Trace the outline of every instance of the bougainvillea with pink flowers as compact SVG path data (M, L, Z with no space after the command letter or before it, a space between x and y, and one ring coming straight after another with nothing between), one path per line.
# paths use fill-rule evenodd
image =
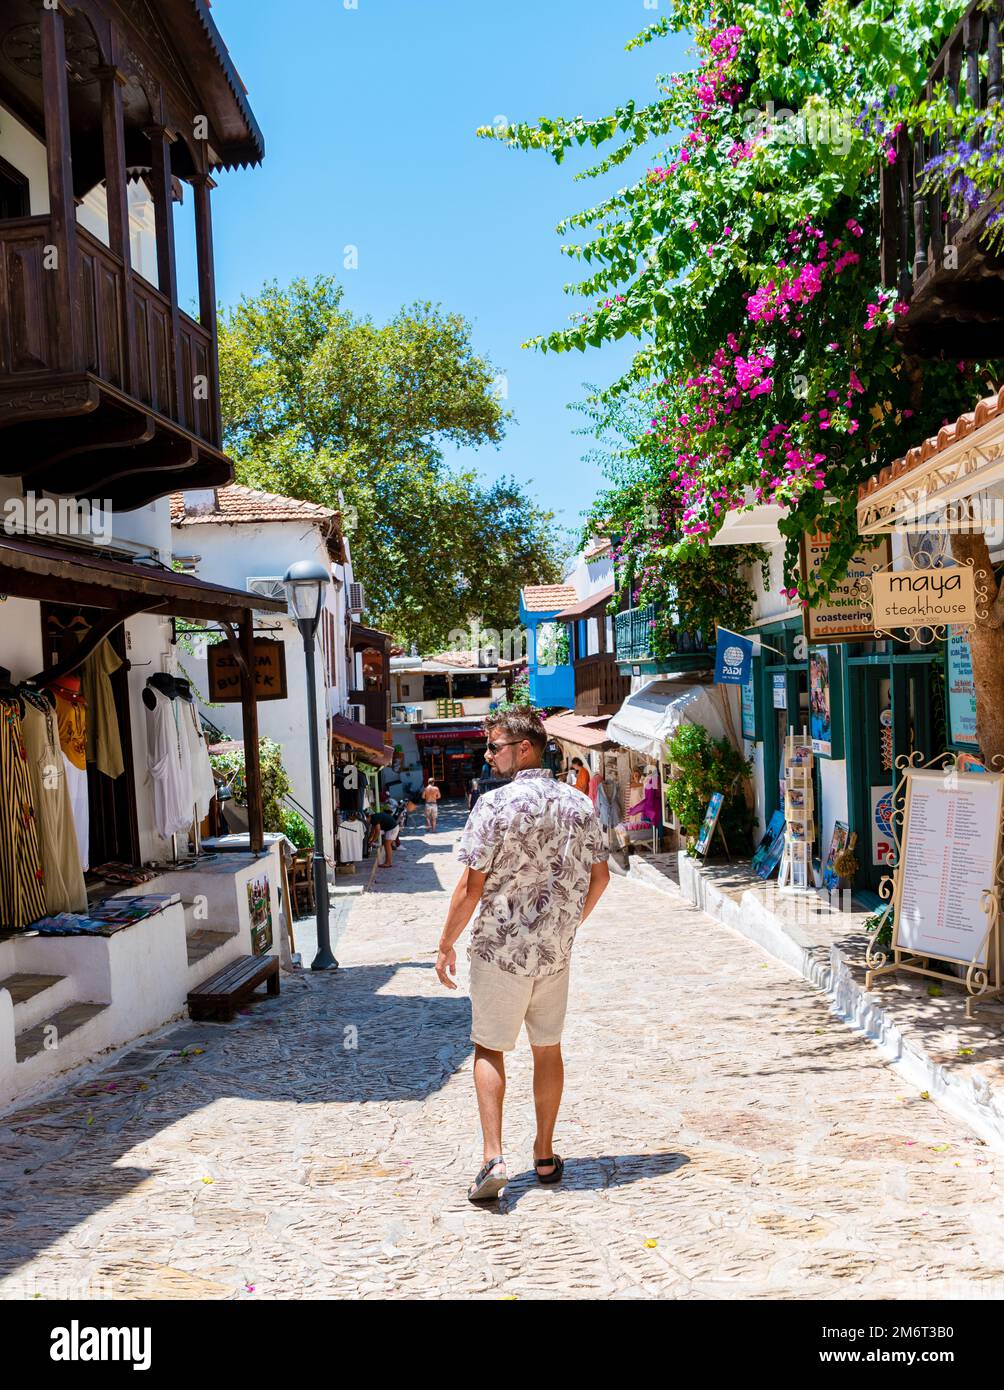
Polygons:
M901 0L891 12L884 0L829 0L823 5L672 0L672 16L652 25L628 47L642 49L676 31L690 31L697 51L694 69L661 80L659 98L645 108L630 102L602 120L548 120L485 132L524 149L544 149L559 163L576 146L615 147L594 172L602 172L644 149L648 171L631 186L560 225L566 252L588 272L570 289L590 305L565 329L531 341L542 350L585 349L631 335L641 344L628 373L588 403L600 433L621 432L605 492L589 525L602 521L617 534L632 600L665 599L681 622L695 626L717 616L737 627L732 571L753 556L707 545L732 511L768 502L780 505L786 542L784 589L795 592L799 536L822 529L834 538L817 591L799 590L807 601L840 577L856 544L857 484L970 406L986 385L980 364L905 360L891 330L906 307L879 282L879 174L909 102L919 100L929 65L964 9L964 0Z

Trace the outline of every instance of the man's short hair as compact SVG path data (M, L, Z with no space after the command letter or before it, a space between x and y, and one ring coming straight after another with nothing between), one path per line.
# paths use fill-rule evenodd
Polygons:
M547 744L548 736L539 717L532 710L514 709L489 715L484 722L485 733L490 737L498 731L502 731L513 741L529 740L538 753L542 753Z

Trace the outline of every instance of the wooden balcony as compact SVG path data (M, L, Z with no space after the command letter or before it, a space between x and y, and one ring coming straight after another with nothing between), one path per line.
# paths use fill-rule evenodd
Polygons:
M576 715L597 716L615 713L619 709L630 690L630 678L622 675L619 671L616 658L613 654L599 653L574 661L575 701L574 708Z
M694 633L678 628L672 629L666 641L664 611L658 604L650 604L639 608L626 610L615 616L615 637L616 659L622 675L678 672L714 668L715 648L709 649L700 632Z
M366 713L365 722L368 726L388 732L390 728L391 714L390 691L366 690L364 691L351 691L349 695L349 703L364 706Z
M939 137L901 131L896 142L896 162L883 168L881 184L881 256L883 285L896 289L911 309L896 325L896 335L905 350L916 355L973 358L1004 356L1004 255L990 251L985 244L986 221L999 202L995 193L961 220L950 219L940 195L922 192L922 170L942 149ZM925 93L928 98L944 87L954 108L963 95L981 111L999 100L1002 93L1001 0L972 0L965 16L947 40L929 72Z
M170 300L82 227L76 229L77 257L71 292L78 332L68 336L60 317L59 277L46 263L55 236L48 216L0 222L0 474L19 477L25 490L107 499L120 509L134 508L177 488L215 486L231 480L230 464L221 450L214 342L208 330L173 306Z

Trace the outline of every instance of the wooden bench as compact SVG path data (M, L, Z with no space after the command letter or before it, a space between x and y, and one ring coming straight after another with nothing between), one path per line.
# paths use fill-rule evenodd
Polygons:
M274 996L280 993L279 961L276 956L242 956L220 971L188 994L187 999L190 1016L193 1020L215 1019L219 1021L231 1021L237 1009L251 998L256 988L266 981L268 994Z

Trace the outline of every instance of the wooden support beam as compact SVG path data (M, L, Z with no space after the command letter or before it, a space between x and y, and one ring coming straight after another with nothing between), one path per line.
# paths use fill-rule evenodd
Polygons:
M262 802L256 689L254 677L255 664L254 641L254 616L252 610L244 610L239 627L239 637L243 660L240 672L248 820L250 850L255 853L261 852L264 846L263 806Z
M39 17L44 115L52 245L55 252L55 263L47 262L47 273L56 277L56 289L54 297L57 361L63 370L83 369L83 334L78 295L79 275L76 212L73 183L64 15L63 6L43 6Z
M122 91L127 81L125 74L116 66L100 67L103 147L110 249L122 262L124 269L120 313L123 369L123 389L131 395L137 394L138 370L136 347L135 313L132 272L123 104Z
M173 192L170 147L175 138L163 125L148 127L146 133L151 144L152 167L151 181L154 205L158 271L158 289L169 299L171 308L171 336L170 349L172 364L171 382L172 386L171 418L178 420L185 418L181 404L185 391L192 388L183 381L181 373L180 331L173 207Z
M211 191L216 186L208 171L192 181L194 192L199 294L199 316L202 327L208 332L211 342L209 370L210 374L210 400L211 442L219 448L222 443L222 426L219 373L217 307L211 201Z

